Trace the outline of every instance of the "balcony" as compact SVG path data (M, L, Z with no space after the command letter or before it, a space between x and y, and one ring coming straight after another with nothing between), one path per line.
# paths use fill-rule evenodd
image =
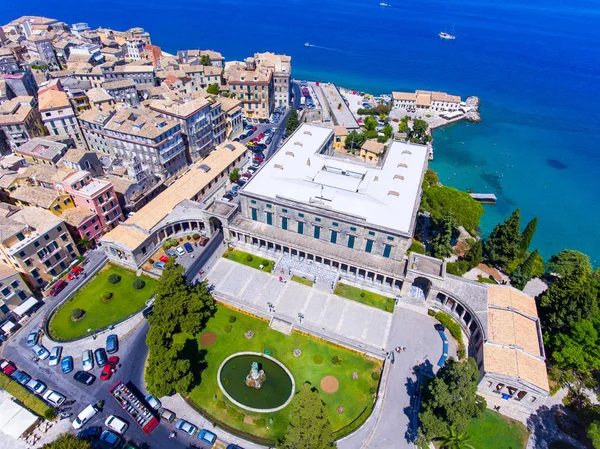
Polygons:
M46 261L52 257L57 253L60 251L61 247L59 245L58 247L50 251L49 251L46 249L47 252L41 257L40 256L40 260L42 263Z
M50 266L45 268L44 271L47 273L49 273L52 269L65 260L66 260L67 256L67 252L65 251L62 257L61 257L57 260L54 261Z

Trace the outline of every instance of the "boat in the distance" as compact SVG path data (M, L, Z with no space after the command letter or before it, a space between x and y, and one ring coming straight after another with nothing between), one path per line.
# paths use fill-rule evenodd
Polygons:
M445 32L441 32L440 31L439 36L441 39L450 40L455 40L456 38L456 36L452 34Z
M383 7L390 7L391 5L387 3L383 2L380 2L379 5Z
M308 42L306 42L303 44L307 47L310 47L312 45Z

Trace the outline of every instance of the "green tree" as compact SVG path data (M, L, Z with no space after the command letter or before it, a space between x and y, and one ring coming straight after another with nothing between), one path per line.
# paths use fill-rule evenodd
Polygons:
M281 449L317 449L336 448L335 438L333 436L331 426L323 403L318 392L308 383L304 383L293 400L289 426L285 435L281 443L278 447Z
M201 65L205 66L209 66L211 65L211 61L209 56L206 54L205 54L201 56L201 61L200 59Z
M439 178L437 174L433 169L429 168L428 168L424 176L423 183L423 188L433 186L438 186L439 184Z
M469 244L469 248L462 259L467 262L469 270L478 266L481 262L483 258L483 242L478 239L468 239L467 242Z
M185 297L183 313L179 321L181 331L193 334L200 332L206 325L209 319L216 313L217 307L215 302L211 294L208 290L206 280L204 282L194 287L189 287L190 293Z
M214 95L218 95L220 91L218 82L213 84L211 84L206 88L207 93Z
M546 271L545 269L544 260L542 256L538 254L538 255L534 261L532 272L532 276L533 278L537 277L540 277L544 275Z
M79 439L74 435L69 433L65 433L60 435L53 441L42 446L42 449L92 449L92 445L90 441L85 439Z
M441 447L444 449L476 449L470 443L471 437L467 432L459 433L457 432L451 427L448 434L445 436L440 438Z
M532 275L535 262L539 254L537 249L531 253L519 267L512 273L510 278L511 280L512 286L520 290L523 290L527 283L532 279Z
M385 125L382 130L382 132L385 136L385 137L389 139L392 136L393 132L393 127L390 125Z
M78 241L78 245L83 248L86 249L88 249L93 246L93 242L86 236L84 236Z
M595 421L590 424L587 429L587 435L591 442L594 449L600 449L600 421Z
M414 135L418 137L422 137L422 136L426 135L428 129L428 125L426 121L421 119L414 119L413 122L412 130Z
M537 226L538 220L535 216L526 226L521 236L520 243L520 252L521 256L525 255L529 247L535 233Z
M521 235L520 230L520 210L516 209L509 218L495 227L485 244L485 251L488 261L492 264L503 268L514 260L519 256Z
M229 173L229 177L230 181L234 182L237 181L240 177L240 172L239 168L234 168L230 174Z
M585 267L579 266L570 274L555 281L542 295L540 299L540 309L543 326L546 332L545 337L558 333L568 333L575 323L595 317L599 313L598 302L598 287L593 275L588 272Z
M480 377L480 373L475 359L469 358L464 362L457 362L454 358L450 358L438 372L436 376L424 389L421 412L419 414L419 418L422 424L422 431L425 438L429 441L436 437L441 437L449 434L451 428L460 433L464 431L470 419L480 417L486 408L486 401L476 394Z
M297 111L296 109L292 109L286 123L286 131L287 135L291 134L298 128L300 124Z
M562 370L572 369L577 372L587 374L600 370L600 317L596 316L591 319L581 321L574 324L570 332L557 334L552 340L550 345L553 349L552 354L553 363Z
M452 249L451 240L454 228L455 221L450 214L446 214L443 218L436 223L437 233L431 240L431 256L438 258L443 259L452 254Z
M548 272L556 274L562 277L568 276L578 268L582 268L585 272L592 272L592 266L589 257L585 254L575 250L566 249L551 257L547 265Z
M347 136L345 140L345 148L353 150L360 149L366 140L363 134L360 133L353 129Z
M371 116L367 116L364 121L364 125L366 130L369 131L374 131L376 128L378 124L377 120L373 117Z
M483 209L482 205L473 199L469 194L450 187L434 185L432 185L423 189L420 209L425 212L429 212L431 216L434 220L438 220L448 213L454 217L457 226L463 226L470 234L475 234L475 230L479 225L481 216L483 215Z

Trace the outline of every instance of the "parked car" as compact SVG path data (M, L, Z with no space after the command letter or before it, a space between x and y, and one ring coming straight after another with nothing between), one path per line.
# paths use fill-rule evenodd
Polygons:
M104 367L107 361L107 356L106 352L104 348L99 348L94 351L94 355L97 367Z
M71 280L77 279L79 275L84 271L82 267L78 265L73 268L68 275L68 279Z
M175 420L176 416L176 414L168 409L162 408L160 410L159 408L159 413L160 417L170 423L171 423Z
M149 395L145 397L145 399L148 404L152 409L157 410L161 408L161 402L153 395Z
M225 448L228 449L243 449L243 448L234 444L230 444Z
M242 174L242 177L249 179L252 177L252 173L245 172L247 173Z
M204 429L202 429L198 434L198 439L205 443L210 445L212 446L215 442L217 438L216 434Z
M203 247L206 246L206 245L210 239L208 237L202 236L200 238L199 245Z
M258 168L258 166L254 166L254 165L250 167L249 166L248 171L252 173L256 171Z
M0 369L5 375L10 376L16 371L16 366L11 362L7 360L3 360L0 364Z
M166 253L166 255L176 258L178 257L178 255L176 251L172 249L168 249L165 253Z
M193 248L191 244L188 242L184 243L184 245L185 250L189 253L191 253L193 252Z
M105 430L107 431L103 431L99 439L101 441L105 443L109 446L114 448L119 447L122 441L121 437L118 436L112 432Z
M166 264L165 263L161 261L158 261L154 263L153 266L158 269L163 270L166 268Z
M31 349L35 356L37 356L39 359L44 360L49 357L50 354L48 350L44 347L38 344L35 344Z
M38 330L33 330L35 331L30 332L27 338L26 345L30 347L32 347L37 344L40 334Z
M59 293L68 285L66 281L60 280L58 280L53 286L50 292L50 296L55 296Z
M77 438L82 439L88 438L92 439L96 439L97 438L101 435L102 431L102 427L98 426L93 426L82 430L77 434Z
M196 433L198 429L197 428L197 427L185 420L181 419L176 422L175 427L176 429L186 433L191 436L193 437Z
M83 370L87 372L88 371L92 370L94 366L94 362L92 352L91 350L84 350L82 354L82 364Z
M61 369L63 374L67 374L71 372L73 369L73 360L72 356L67 356L62 359L61 364Z
M60 361L61 356L62 352L62 346L57 346L53 347L50 353L49 362L49 366L57 366Z
M92 405L88 405L85 409L80 412L72 423L72 427L77 430L81 428L98 413L98 408L93 403Z
M169 260L168 256L164 255L163 255L161 256L160 256L159 260L164 263L166 264L170 261Z
M48 389L44 392L43 396L42 396L44 400L55 407L59 407L65 400L67 398L61 394L53 390Z
M121 435L128 429L128 423L114 415L110 415L105 421L105 426L113 431L118 434Z
M87 386L91 385L95 380L95 376L91 374L87 373L83 371L79 371L75 373L74 378L77 381Z
M243 178L241 178L236 181L237 185L242 186L243 186L247 183L246 182Z
M19 383L22 385L26 385L31 379L31 376L26 373L26 372L19 370L19 371L14 372L12 377Z
M42 394L46 389L46 385L42 382L38 380L34 379L31 379L24 385L32 391L37 394Z
M112 354L117 352L119 348L118 337L116 334L111 334L107 336L106 341L106 351L108 354Z
M176 247L175 249L178 254L178 255L182 256L186 254L185 250L180 246Z
M119 361L119 357L115 356L113 356L109 358L100 375L100 379L103 380L109 380L114 372L115 372Z
M233 192L237 192L242 188L238 185L232 185L231 191Z

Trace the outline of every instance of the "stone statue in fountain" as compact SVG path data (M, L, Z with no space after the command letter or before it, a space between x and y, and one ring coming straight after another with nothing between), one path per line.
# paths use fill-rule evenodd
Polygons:
M246 378L246 385L258 389L260 389L266 379L266 375L263 369L259 370L259 366L257 362L252 362L250 372Z

